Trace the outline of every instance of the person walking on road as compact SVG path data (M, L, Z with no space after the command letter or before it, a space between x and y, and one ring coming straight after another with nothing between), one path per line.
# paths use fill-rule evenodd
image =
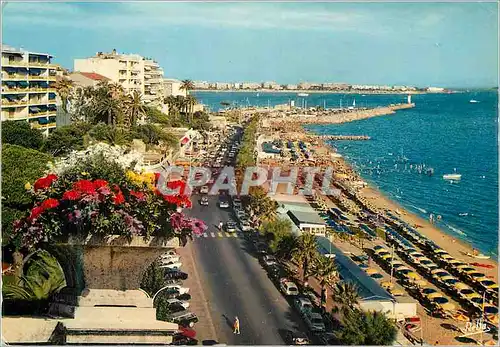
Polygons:
M224 222L220 221L219 226L219 230L222 231L223 227L223 223Z
M234 321L233 328L233 333L236 334L240 334L240 323L238 317L236 316Z

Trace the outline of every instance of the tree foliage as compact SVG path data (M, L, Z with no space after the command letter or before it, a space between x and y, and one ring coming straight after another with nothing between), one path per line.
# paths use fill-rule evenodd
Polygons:
M278 252L279 247L284 238L291 235L292 226L290 221L286 219L278 218L274 219L263 223L260 228L261 232L265 235L268 241L268 244L273 253Z
M313 234L307 233L302 233L298 239L297 247L292 250L292 259L298 263L301 264L303 272L303 281L306 281L310 273L310 267L318 255L317 247L316 242L316 238Z
M65 155L74 150L81 150L87 145L86 140L86 135L92 126L89 123L82 122L72 124L56 128L49 136L43 148L47 152L54 156L60 156Z
M24 121L3 121L2 124L2 144L6 143L20 146L24 147L39 150L42 146L44 141L42 133L36 129L32 129L28 122Z
M358 302L360 297L359 296L358 288L354 283L341 281L337 283L333 289L332 296L333 300L342 306L349 308L353 308Z
M141 289L148 293L149 297L153 297L156 292L164 286L164 271L160 268L156 262L152 262L148 267L143 275L140 286Z
M8 236L13 232L12 223L21 216L29 209L33 202L32 198L26 193L25 183L33 184L36 179L43 175L47 168L47 164L52 158L47 154L34 150L15 145L5 144L2 147L2 220L3 244L10 238Z
M392 345L397 335L397 329L394 323L386 316L382 313L377 311L371 311L367 312L356 309L351 310L343 309L342 328L336 332L336 336L340 341L344 345Z

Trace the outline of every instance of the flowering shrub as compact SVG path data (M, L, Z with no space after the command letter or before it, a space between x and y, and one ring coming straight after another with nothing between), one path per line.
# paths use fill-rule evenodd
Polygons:
M33 248L42 242L57 241L64 241L71 235L86 237L90 235L102 236L121 235L131 239L132 236L143 236L146 240L152 237L179 238L184 245L193 233L202 233L206 228L203 222L185 217L179 210L191 207L191 201L184 195L185 183L180 181L168 183L170 188L179 188L180 194L174 195L165 195L155 187L159 175L151 174L140 174L115 167L113 160L100 161L99 167L90 167L89 172L83 171L81 167L67 167L58 175L52 173L35 181L33 185L26 185L27 193L33 196L35 204L25 217L14 222L13 242L20 248ZM98 177L103 173L106 178Z

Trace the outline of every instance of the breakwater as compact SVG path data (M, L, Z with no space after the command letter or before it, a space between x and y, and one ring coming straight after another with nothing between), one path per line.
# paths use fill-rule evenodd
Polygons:
M324 140L340 141L347 140L355 141L362 140L368 140L372 139L368 136L364 135L323 135L319 137Z

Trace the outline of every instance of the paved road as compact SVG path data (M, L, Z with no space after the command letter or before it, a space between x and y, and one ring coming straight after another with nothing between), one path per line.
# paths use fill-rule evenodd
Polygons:
M193 196L193 209L188 213L205 221L209 226L208 234L214 233L214 236L195 238L193 244L193 252L201 281L215 327L219 342L231 345L284 344L283 333L285 329L292 330L300 329L300 319L268 277L246 240L239 237L226 237L224 232L220 238L217 228L219 221L227 221L230 217L230 210L222 210L217 205L217 197L210 197L209 206L200 206L198 202L199 197ZM240 336L232 333L232 324L235 316L239 316L241 331Z

